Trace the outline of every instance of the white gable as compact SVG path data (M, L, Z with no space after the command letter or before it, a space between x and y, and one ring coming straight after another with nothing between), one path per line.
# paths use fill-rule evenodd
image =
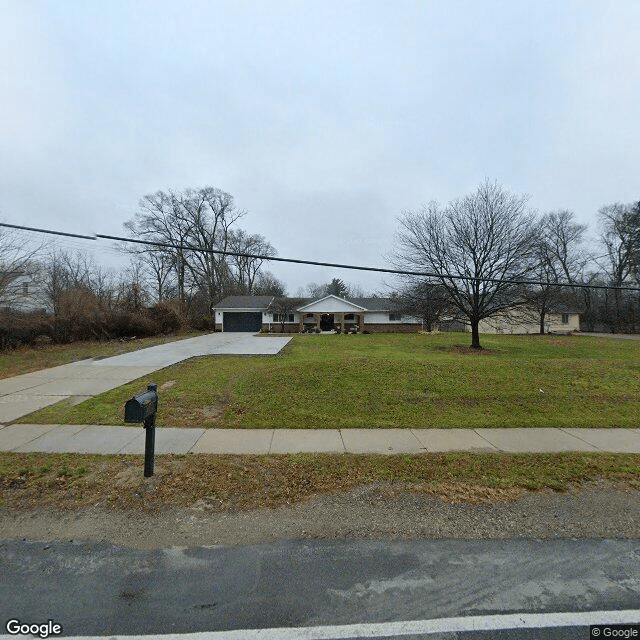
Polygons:
M333 295L328 295L328 296L298 308L298 311L306 313L337 313L335 312L356 313L366 311L364 307L359 306L337 296Z

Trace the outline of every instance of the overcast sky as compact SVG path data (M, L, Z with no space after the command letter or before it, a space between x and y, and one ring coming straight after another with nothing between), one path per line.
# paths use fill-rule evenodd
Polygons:
M443 203L472 191L487 176L515 192L531 194L530 206L541 211L568 208L595 233L595 214L602 204L640 200L640 1L402 1L233 1L0 0L0 218L7 222L84 233L123 234L122 223L134 216L140 196L162 189L213 186L233 194L238 207L248 212L241 225L250 232L264 234L281 256L381 266L392 249L397 216L435 198ZM286 282L290 295L310 281L323 282L337 276L371 290L381 290L382 278L361 273L274 264L268 268Z

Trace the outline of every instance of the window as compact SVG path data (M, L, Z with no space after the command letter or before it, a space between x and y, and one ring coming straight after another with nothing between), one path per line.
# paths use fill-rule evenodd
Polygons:
M274 313L273 316L273 321L276 322L288 322L293 323L294 321L294 314L292 313L286 314L282 314Z
M401 319L401 313L397 311L392 311L390 312L389 313L389 321L400 321Z
M345 314L344 319L346 321L352 321L355 319L354 314L350 313L352 314Z
M568 324L569 322L569 314L567 313L563 313L562 316L562 324Z

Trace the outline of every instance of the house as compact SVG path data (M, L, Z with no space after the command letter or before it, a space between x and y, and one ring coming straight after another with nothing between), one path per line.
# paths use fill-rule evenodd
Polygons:
M284 332L299 332L303 330L311 330L330 331L338 329L347 331L355 327L360 331L383 332L414 332L420 329L422 325L421 320L401 313L396 302L390 298L375 297L359 298L344 298L334 295L328 295L318 299L309 298L291 299L291 306L271 296L230 296L217 303L212 310L214 316L215 328L219 331L241 331L256 332L261 330L279 332L284 325Z
M42 312L46 313L52 311L43 300L42 286L32 270L0 270L0 310L24 313Z
M479 322L479 333L508 334L540 334L540 316L535 310L519 307L504 313L493 316ZM570 308L558 307L546 313L544 320L544 333L569 333L580 330L580 313Z

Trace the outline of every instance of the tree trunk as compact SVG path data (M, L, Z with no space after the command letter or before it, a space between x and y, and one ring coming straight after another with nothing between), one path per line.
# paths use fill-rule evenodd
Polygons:
M540 335L544 335L545 333L545 318L546 314L543 310L540 314L540 320L539 331Z
M476 349L482 349L480 344L479 333L479 321L475 320L471 320L471 325L472 339L471 348Z

